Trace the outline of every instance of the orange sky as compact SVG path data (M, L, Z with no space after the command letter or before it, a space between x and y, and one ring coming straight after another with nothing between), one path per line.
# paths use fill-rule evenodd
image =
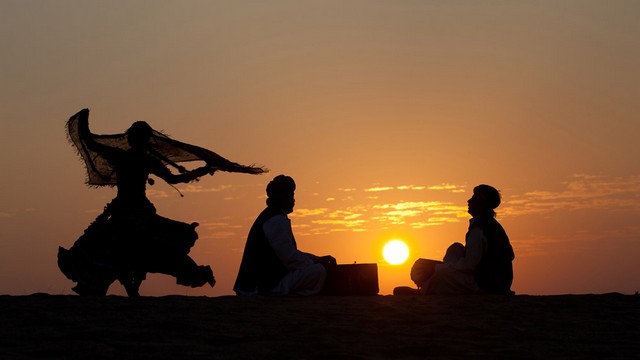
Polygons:
M467 225L466 202L474 185L486 182L502 190L503 204L497 211L516 251L514 290L519 293L538 294L633 292L640 290L640 224L640 143L640 69L640 3L629 1L543 1L493 2L369 1L27 1L0 0L0 110L3 177L0 184L0 294L71 293L72 284L56 267L57 245L69 247L114 195L112 189L90 189L83 185L85 170L64 135L64 122L80 108L91 108L90 126L95 133L122 133L134 120L145 120L174 138L207 147L236 162L264 164L272 173L261 176L220 173L194 184L179 186L185 197L159 181L148 192L160 215L188 222L198 221L200 238L191 253L198 262L212 265L218 281L215 288L187 289L160 275L150 275L140 290L145 295L183 294L216 296L230 294L248 229L264 205L264 187L273 176L284 172L298 181L296 210L291 216L300 249L319 254L332 254L342 263L378 261L381 293L388 294L396 285L411 285L408 272L417 257L440 258L451 241L463 241ZM411 245L410 260L403 266L389 266L382 258L382 244L397 237ZM113 284L110 293L124 294L120 284Z

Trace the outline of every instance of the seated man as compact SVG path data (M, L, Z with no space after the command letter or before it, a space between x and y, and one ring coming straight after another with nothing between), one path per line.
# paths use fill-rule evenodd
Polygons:
M284 175L278 175L267 186L267 206L257 218L250 230L245 247L237 278L233 289L237 295L300 295L304 296L318 294L323 288L327 275L326 266L335 265L335 259L330 256L319 257L315 255L302 252L297 249L290 222L287 215L293 211L295 201L294 197L295 183L292 178Z
M512 262L514 258L514 253L508 237L505 231L495 218L495 209L499 206L501 199L498 190L488 185L480 185L474 188L473 196L468 200L468 212L472 217L465 241L465 245L457 243L450 245L442 263L419 258L412 270L412 278L420 287L419 293L426 294L466 294L479 293L510 294L514 293L510 289L513 278ZM395 289L397 294L408 294L419 292L403 287Z

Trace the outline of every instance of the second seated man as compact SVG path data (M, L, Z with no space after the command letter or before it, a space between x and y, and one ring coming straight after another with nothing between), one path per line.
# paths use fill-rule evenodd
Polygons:
M318 256L298 250L291 226L290 220L287 215L292 212L295 204L294 194L296 187L294 180L290 177L285 175L278 175L266 186L267 198L267 207L259 215L250 229L236 281L233 289L237 295L293 295L306 296L321 293L327 277L327 267L335 265L336 261L332 256Z

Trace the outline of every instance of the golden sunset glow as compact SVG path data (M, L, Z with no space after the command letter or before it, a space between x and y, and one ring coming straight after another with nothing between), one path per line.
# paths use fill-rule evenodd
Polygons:
M184 222L199 222L198 238L190 254L198 264L211 265L218 284L213 288L184 288L169 277L151 273L141 287L142 295L231 295L249 228L265 206L265 186L275 175L286 174L296 179L296 204L290 218L299 250L336 257L338 264L379 262L380 294L391 294L395 286L411 285L410 268L416 258L441 259L450 243L463 241L469 225L467 202L475 185L486 183L502 191L502 204L495 210L515 249L513 290L517 293L549 294L639 291L640 215L640 67L640 21L640 2L567 0L559 2L405 1L136 1L101 2L0 1L2 64L0 68L0 133L2 176L0 180L0 294L71 293L72 283L57 269L57 246L70 247L116 194L113 188L90 188L84 185L86 171L65 135L64 122L80 109L91 108L90 127L95 134L118 134L140 119L175 139L207 148L236 163L263 165L272 171L260 176L219 172L193 183L175 185L184 196L159 179L146 190L159 215ZM403 249L380 253L389 239L402 239L410 247L410 257L398 260ZM108 293L123 294L122 286L114 283Z
M383 256L385 260L389 263L393 265L399 265L404 263L407 259L409 255L409 249L407 245L403 241L399 240L392 240L385 244L383 251Z

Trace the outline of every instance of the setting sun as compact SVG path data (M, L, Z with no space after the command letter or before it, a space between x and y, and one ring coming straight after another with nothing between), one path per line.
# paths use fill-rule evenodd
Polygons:
M393 265L400 265L406 261L409 255L409 249L407 245L403 241L399 240L392 240L385 245L383 249L383 256L385 260L389 263Z

